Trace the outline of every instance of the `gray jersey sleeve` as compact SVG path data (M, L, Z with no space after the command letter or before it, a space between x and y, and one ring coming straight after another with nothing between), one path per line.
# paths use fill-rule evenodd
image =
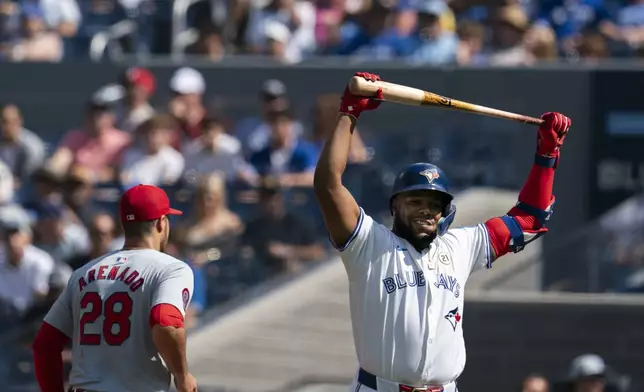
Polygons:
M193 272L189 266L182 262L177 262L166 267L163 272L153 292L151 307L161 304L169 304L174 306L181 311L182 314L185 318L185 311L189 305L193 294L194 280Z
M59 330L67 336L72 338L74 333L74 325L72 311L72 290L68 284L53 305L45 317L44 321Z

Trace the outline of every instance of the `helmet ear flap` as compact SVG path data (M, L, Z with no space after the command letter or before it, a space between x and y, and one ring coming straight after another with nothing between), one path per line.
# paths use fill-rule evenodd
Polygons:
M456 214L456 206L450 203L447 207L446 211L440 219L438 223L437 230L437 235L440 236L446 233L450 226L453 222Z

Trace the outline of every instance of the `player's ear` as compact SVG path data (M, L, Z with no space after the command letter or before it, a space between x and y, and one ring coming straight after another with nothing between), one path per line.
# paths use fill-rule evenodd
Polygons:
M395 216L396 214L397 206L398 202L398 198L399 197L395 196L390 199L390 212L392 216Z
M162 233L164 230L165 221L167 220L167 216L163 216L157 220L155 226L156 231L160 233Z

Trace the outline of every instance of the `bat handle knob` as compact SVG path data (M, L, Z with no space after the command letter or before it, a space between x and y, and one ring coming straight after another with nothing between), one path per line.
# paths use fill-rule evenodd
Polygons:
M353 94L361 96L370 97L375 96L378 90L378 89L382 87L379 82L372 82L358 76L353 76L350 80L348 84L349 91Z

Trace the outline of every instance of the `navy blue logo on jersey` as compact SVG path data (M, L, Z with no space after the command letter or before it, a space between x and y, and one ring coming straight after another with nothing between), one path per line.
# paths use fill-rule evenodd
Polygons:
M460 296L461 287L459 283L455 277L445 274L441 273L437 275L437 279L434 283L435 287L445 289L451 291L456 299Z
M454 309L450 311L445 315L445 319L448 320L454 331L455 331L457 326L460 322L462 318L457 307L457 308Z
M394 277L388 277L382 280L388 295L398 290L403 289L409 287L420 287L426 285L426 280L424 276L423 271L407 271L409 272L399 273L394 275Z

